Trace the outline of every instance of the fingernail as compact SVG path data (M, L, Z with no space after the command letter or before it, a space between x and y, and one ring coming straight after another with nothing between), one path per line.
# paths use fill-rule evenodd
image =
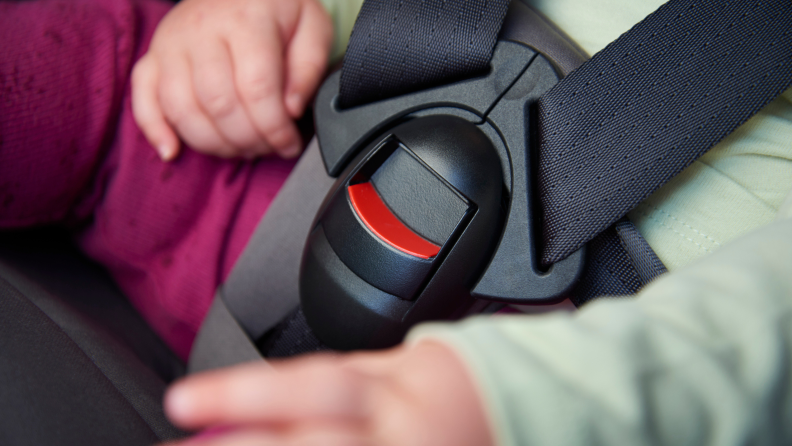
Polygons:
M178 420L184 420L189 417L193 404L190 392L182 386L177 384L169 389L166 394L164 404L166 412L171 419Z
M158 146L157 145L156 150L158 154L163 161L170 161L173 155L173 149L166 144L162 144Z
M302 103L302 96L298 93L291 93L287 98L287 108L294 114L299 114L303 111L301 109Z
M294 144L280 151L279 152L280 156L287 159L296 157L300 154L301 150L301 145L297 144Z

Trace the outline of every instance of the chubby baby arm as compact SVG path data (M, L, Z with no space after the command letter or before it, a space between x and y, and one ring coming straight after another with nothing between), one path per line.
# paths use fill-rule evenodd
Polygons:
M178 155L180 139L197 151L224 157L254 157L274 152L283 157L294 157L301 151L301 140L293 120L301 115L325 73L332 37L332 24L322 5L315 0L183 0L170 11L158 26L147 52L136 64L132 73L132 103L135 120L148 140L164 160L172 160Z

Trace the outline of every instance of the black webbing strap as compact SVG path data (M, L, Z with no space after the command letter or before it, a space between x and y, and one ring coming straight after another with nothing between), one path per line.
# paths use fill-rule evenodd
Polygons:
M257 342L257 346L262 355L267 358L285 358L303 354L329 350L315 335L309 325L300 306L279 324L267 333Z
M543 264L550 265L572 253L623 216L637 204L682 170L792 84L792 3L788 0L762 1L703 2L690 0L672 0L622 36L558 84L541 98L538 105L541 146L539 169L539 185L543 214Z
M632 222L625 217L612 226L618 236L620 245L630 260L631 268L635 271L643 285L647 284L662 274L666 273L667 269L657 255Z
M588 246L586 271L569 300L578 307L596 298L604 296L614 297L635 295L647 284L663 273L668 272L666 268L629 219L623 218L591 240Z
M436 1L414 0L366 0L362 6L349 41L340 81L339 105L344 108L375 101L447 83L457 79L476 75L487 71L495 43L509 4L509 0L452 0Z
M716 2L671 0L554 87L539 100L540 158L538 180L543 210L543 264L551 265L591 241L588 270L579 287L575 302L579 305L597 296L633 294L666 269L630 222L625 220L613 225L631 209L771 101L792 83L792 4L789 0ZM508 1L409 1L366 0L360 13L348 48L341 77L340 107L348 107L403 94L476 74L486 70ZM299 310L266 336L259 345L268 357L321 349Z

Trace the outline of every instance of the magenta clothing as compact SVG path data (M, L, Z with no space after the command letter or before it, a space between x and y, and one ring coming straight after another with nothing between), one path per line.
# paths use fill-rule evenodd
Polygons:
M72 229L81 248L92 258L103 264L151 326L181 357L185 359L218 285L223 281L294 163L273 158L250 162L223 160L203 155L186 148L174 163L162 163L137 127L131 113L129 75L135 60L144 54L155 27L171 5L159 0L39 0L14 2L0 1L0 228L61 224Z

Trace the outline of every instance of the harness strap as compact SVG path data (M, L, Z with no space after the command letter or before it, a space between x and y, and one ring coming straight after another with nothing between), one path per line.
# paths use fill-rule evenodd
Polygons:
M376 101L474 76L487 71L497 37L508 8L509 0L467 0L419 1L367 0L363 4L351 35L340 81L339 105L344 108Z
M257 346L262 355L267 358L286 358L307 353L329 350L316 336L307 321L303 313L302 307L300 305L291 315L284 319L281 323L266 334L257 342Z
M755 2L707 2L700 4L685 0L672 0L546 94L539 103L541 146L539 177L544 212L545 264L552 264L591 240L589 269L579 288L578 305L600 295L630 295L665 269L632 224L625 220L613 225L632 207L760 109L789 85L791 3L787 1ZM416 0L366 0L350 43L341 80L341 106L347 107L409 92L477 73L486 68L502 14L484 11L484 1L475 1L475 9L489 30L477 32L475 16L448 12L471 7L455 0L436 7ZM279 356L320 349L299 310L296 283L299 254L311 218L286 230L291 236L274 238L291 244L257 251L279 253L290 258L264 281L260 278L276 261L262 262L254 255L242 256L223 291L228 307L265 356ZM328 190L333 180L325 175L315 146L301 162L287 185L312 177L298 175L305 159L314 159L322 191ZM469 60L442 52L468 51L454 35L475 36L471 44L480 53ZM272 232L256 230L263 235L250 244L271 248ZM274 204L261 226L279 215ZM270 299L282 301L275 311L265 310ZM281 199L286 217L294 208ZM314 200L323 193L299 195ZM454 70L441 68L447 59ZM320 205L311 201L312 213ZM305 348L294 350L295 341ZM479 63L485 52L484 69Z
M545 94L538 103L540 141L539 187L543 213L543 265L548 266L566 257L603 231L753 115L792 84L792 4L787 0L763 1L701 2L690 0L672 0L611 44Z
M668 272L666 268L629 219L623 218L591 240L588 246L587 268L570 299L574 305L578 307L592 300L603 296L620 297L635 295L647 284L663 273Z

